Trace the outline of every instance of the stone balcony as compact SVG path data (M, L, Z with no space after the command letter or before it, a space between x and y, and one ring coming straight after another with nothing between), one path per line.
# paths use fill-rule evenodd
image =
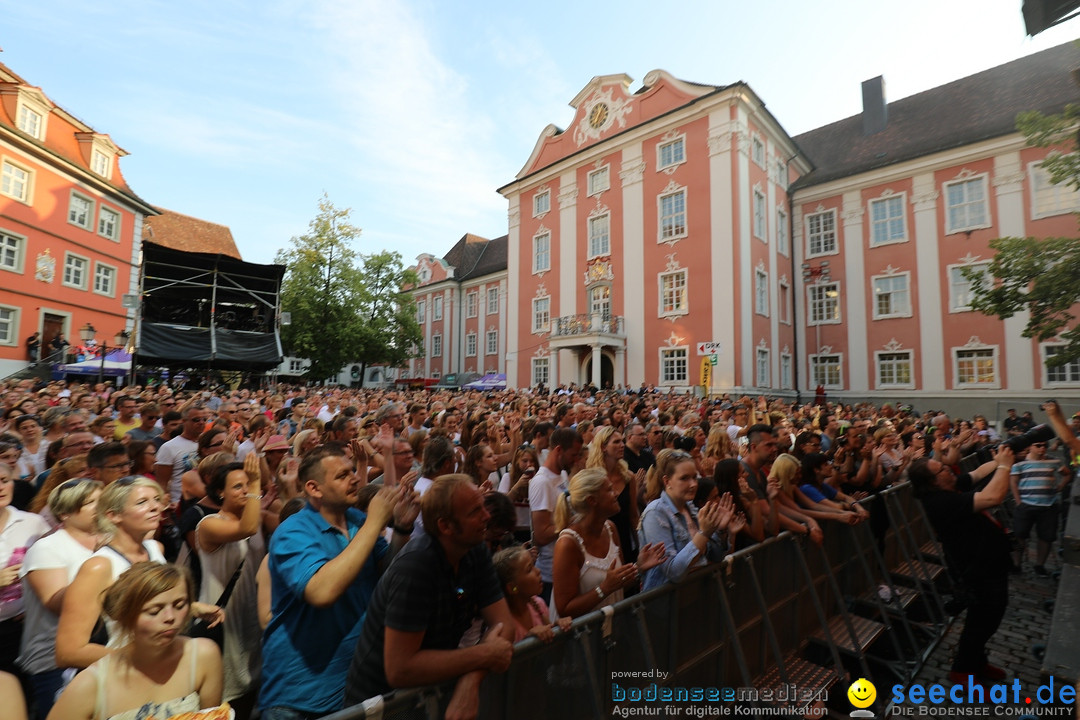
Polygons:
M553 347L567 347L579 345L608 345L621 347L625 345L625 331L624 318L620 316L611 317L598 313L567 315L553 319L550 338Z

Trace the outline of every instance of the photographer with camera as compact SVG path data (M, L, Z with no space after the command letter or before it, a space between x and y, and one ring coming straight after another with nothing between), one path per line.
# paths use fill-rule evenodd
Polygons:
M909 480L944 548L948 564L958 572L960 586L956 594L967 603L967 616L949 677L950 682L966 684L1005 679L1005 671L988 663L985 646L1000 625L1007 605L1010 544L1004 528L986 512L1003 502L1009 489L1009 478L1014 459L1014 449L1008 443L998 446L992 459L968 473L955 474L951 467L936 459L923 457L914 461L908 471ZM991 479L980 489L976 489L978 483L986 477Z

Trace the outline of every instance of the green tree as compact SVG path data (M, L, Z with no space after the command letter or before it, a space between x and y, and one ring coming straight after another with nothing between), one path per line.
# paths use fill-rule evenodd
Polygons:
M360 236L361 230L349 221L350 209L337 209L325 194L319 201L319 214L310 222L308 234L290 239L290 247L277 252L275 262L286 266L281 295L282 310L292 313L291 324L282 327L282 340L287 353L308 359L307 377L318 380L333 377L348 363L355 360L364 336L364 327L360 316L366 295L363 273L358 266L358 253L350 245Z
M1080 299L1080 238L1005 237L992 240L989 247L996 252L986 275L975 269L964 269L964 275L972 282L973 308L985 314L1005 319L1025 310L1030 314L1022 336L1043 341L1058 338L1065 344L1061 351L1046 360L1048 365L1058 366L1080 358L1080 330L1072 309ZM1065 185L1073 190L1080 190L1080 158L1077 129L1080 119L1080 105L1069 104L1061 114L1045 115L1035 111L1020 114L1017 119L1017 129L1026 136L1027 145L1052 149L1041 165L1048 173L1052 183Z
M414 271L403 267L400 254L392 251L384 251L363 257L363 274L365 285L360 311L363 322L362 338L357 358L362 364L361 379L368 364L379 364L394 367L403 366L422 342L423 336L416 314L416 307L412 295L402 289L417 283L418 279Z

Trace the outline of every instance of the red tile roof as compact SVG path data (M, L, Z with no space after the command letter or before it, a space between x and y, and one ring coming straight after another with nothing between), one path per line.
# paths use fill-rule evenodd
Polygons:
M142 239L162 245L168 248L181 251L220 254L238 259L242 259L231 233L228 227L160 208L161 215L146 218L143 228Z

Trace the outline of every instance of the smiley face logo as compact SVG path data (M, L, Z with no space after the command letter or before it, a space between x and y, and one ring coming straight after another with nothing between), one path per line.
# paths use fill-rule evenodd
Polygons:
M876 698L876 688L871 682L864 678L860 678L849 687L847 694L849 700L854 707L859 708L866 708L873 704Z

